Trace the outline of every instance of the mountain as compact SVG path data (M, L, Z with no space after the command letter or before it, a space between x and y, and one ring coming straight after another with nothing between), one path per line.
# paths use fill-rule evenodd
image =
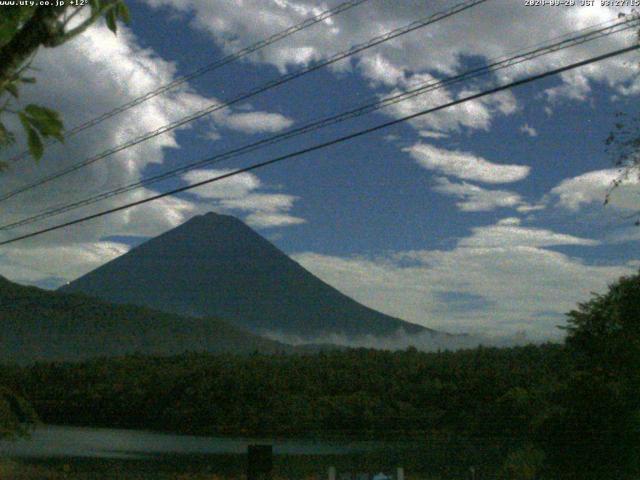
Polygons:
M192 351L215 353L290 352L292 347L260 337L216 319L206 318L190 318L151 310L143 307L114 305L79 294L67 294L18 285L0 277L0 362L26 363L41 360L77 360L101 356L112 356L136 353L160 355L169 355Z
M336 335L351 338L365 336L387 336L403 332L407 334L430 333L428 329L378 312L360 304L314 276L241 221L231 216L210 213L195 217L174 229L150 240L61 288L65 292L79 292L119 304L137 304L168 312L198 317L217 317L258 334L284 335L307 339Z

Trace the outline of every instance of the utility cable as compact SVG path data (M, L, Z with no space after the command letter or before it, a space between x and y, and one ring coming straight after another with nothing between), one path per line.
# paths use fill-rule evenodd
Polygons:
M147 93L101 115L76 126L65 133L63 138L67 139L110 118L124 112L153 98L177 87L193 79L220 68L235 61L245 57L259 50L334 16L370 0L351 0L342 3L335 7L303 21L271 36L213 62L203 66L196 70L175 80ZM25 150L9 160L17 161L26 157L30 151ZM54 143L52 139L47 145Z
M445 11L437 13L386 33L342 52L338 53L327 59L298 71L286 74L223 103L215 103L206 108L130 140L79 162L0 196L0 202L7 200L17 195L79 170L100 160L180 127L217 111L224 109L312 72L393 39L450 17L475 6L484 3L489 0L466 0Z
M6 230L30 224L45 219L159 182L182 174L193 169L212 165L286 140L304 134L379 110L389 106L444 87L504 69L555 52L624 31L636 28L640 25L638 18L632 20L618 21L612 25L582 34L511 57L499 59L486 66L474 69L453 77L438 81L430 81L406 91L337 115L331 116L243 146L149 177L137 181L121 187L96 194L87 198L68 204L51 208L40 213L0 226L0 231Z
M237 175L259 169L338 144L420 117L464 103L563 73L568 71L627 53L639 49L640 44L630 46L616 50L584 60L515 81L455 100L439 106L431 108L343 136L265 161L256 163L234 171L136 201L102 211L60 224L45 228L0 242L0 246L6 245L78 224L113 213L124 210L205 185L220 181Z

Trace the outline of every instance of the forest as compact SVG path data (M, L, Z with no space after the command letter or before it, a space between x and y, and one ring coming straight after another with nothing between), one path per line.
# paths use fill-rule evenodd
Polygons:
M139 306L110 304L82 294L65 294L17 284L0 276L0 335L3 340L0 344L0 362L30 363L36 360L65 360L74 361L105 356L117 356L132 352L154 355L167 355L176 354L189 350L220 353L225 352L242 353L288 351L292 347L254 335L247 331L215 318L194 318L156 311Z
M41 363L26 367L4 367L1 381L30 400L45 423L153 429L195 434L276 435L338 434L389 435L445 429L486 434L526 435L533 424L542 422L549 409L550 395L569 374L569 361L563 348L555 344L501 350L482 348L460 352L424 353L413 350L394 352L359 349L306 355L276 355L256 354L248 356L191 354L169 357L131 356L78 363Z

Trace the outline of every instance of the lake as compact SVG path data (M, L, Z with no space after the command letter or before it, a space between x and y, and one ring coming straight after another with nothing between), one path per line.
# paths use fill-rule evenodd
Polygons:
M245 454L249 444L260 443L273 445L275 455L345 455L372 452L389 448L389 442L371 441L325 441L290 439L271 439L214 437L179 435L133 430L42 425L35 430L30 438L13 441L0 441L0 455L14 457L38 457L43 458L66 457L113 458L149 458L165 455L198 455Z
M226 478L237 478L245 472L247 446L251 444L271 444L274 449L274 474L282 478L324 477L330 465L342 472L394 473L397 466L403 466L407 472L418 472L426 476L439 475L443 478L464 478L472 465L479 472L493 472L503 459L503 453L499 445L462 438L432 435L401 441L383 441L225 437L177 435L137 430L42 425L35 430L30 438L9 442L0 440L0 460L8 458L18 466L16 471L22 474L35 467L35 474L15 478L37 479L41 478L99 480L114 478L114 472L118 472L119 478L159 480L182 478L209 478L214 474ZM46 477L42 472L54 472L57 476Z

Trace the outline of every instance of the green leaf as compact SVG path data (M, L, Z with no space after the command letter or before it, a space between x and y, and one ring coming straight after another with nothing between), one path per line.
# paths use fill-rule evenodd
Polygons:
M18 113L19 119L25 129L28 127L26 126L30 126L30 123L26 114L22 112L20 112Z
M15 141L15 137L13 133L8 130L4 125L4 124L0 122L0 147L12 145Z
M41 136L46 137L52 137L56 139L61 142L64 142L64 137L62 133L62 129L56 125L43 121L40 119L29 117L30 125L37 130Z
M29 6L7 6L6 8L2 8L2 15L0 15L0 46L2 46L9 42L23 25L33 14L35 10L35 7Z
M40 160L43 154L43 145L40 137L36 131L32 127L27 129L28 142L28 146L30 154L37 160Z
M20 120L27 134L28 148L31 155L37 160L41 158L43 154L43 145L40 137L38 133L32 126L28 117L24 113L20 112L19 115Z
M31 84L36 83L36 79L33 77L22 77L18 80L23 83L27 83Z
M51 136L62 142L64 141L63 133L64 127L59 115L56 111L38 105L30 104L24 110L27 115L28 113L27 119L31 125L37 129L42 136L46 137Z
M126 4L122 1L120 1L117 6L117 14L120 19L126 24L130 24L130 13L128 8Z
M116 10L117 9L113 8L106 12L105 18L107 26L113 33L117 33L117 22L116 24L117 17Z
M38 105L30 104L25 107L25 111L29 116L47 121L55 122L62 126L62 122L58 113L54 110Z
M19 96L19 92L17 86L16 87L15 83L8 83L5 87L5 88L13 97L18 98Z

